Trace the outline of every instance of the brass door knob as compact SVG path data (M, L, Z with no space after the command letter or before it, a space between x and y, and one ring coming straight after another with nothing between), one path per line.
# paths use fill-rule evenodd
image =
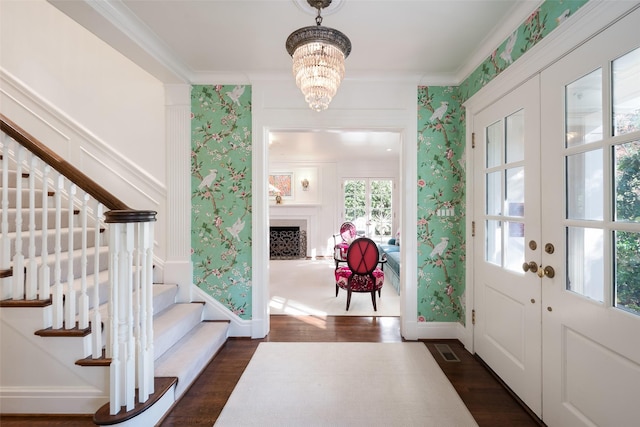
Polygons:
M525 273L526 272L531 271L532 273L536 273L538 270L538 264L533 261L532 261L528 263L523 263L522 267Z
M555 276L555 272L554 268L550 266L547 266L543 268L541 267L537 272L537 273L540 278L547 277L552 278Z

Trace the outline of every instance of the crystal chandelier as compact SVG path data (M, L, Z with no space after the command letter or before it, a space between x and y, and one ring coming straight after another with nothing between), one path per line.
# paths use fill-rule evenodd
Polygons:
M327 109L340 84L344 74L344 61L348 56L351 50L351 43L347 36L337 30L321 26L322 21L321 10L330 5L332 0L306 0L310 5L317 9L316 26L303 27L290 34L286 41L286 49L293 59L293 73L296 79L296 83L304 95L306 101L312 110L319 111Z

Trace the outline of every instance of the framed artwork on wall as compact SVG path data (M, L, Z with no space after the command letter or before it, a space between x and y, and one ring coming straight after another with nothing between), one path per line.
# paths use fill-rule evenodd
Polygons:
M269 184L269 196L280 196L283 198L293 198L293 172L282 172L278 173L270 174L268 178Z

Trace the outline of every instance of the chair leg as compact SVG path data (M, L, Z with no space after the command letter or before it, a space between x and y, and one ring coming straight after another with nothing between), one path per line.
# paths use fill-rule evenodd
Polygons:
M346 310L347 312L349 309L350 303L352 292L350 289L346 291L348 292L348 293L347 297Z
M375 296L376 291L375 290L371 292L371 296L374 309L374 311L377 311L376 302L376 294Z
M381 289L382 288L378 289L378 297L381 297Z
M339 288L338 284L336 283L335 287L336 289L336 297L338 296Z

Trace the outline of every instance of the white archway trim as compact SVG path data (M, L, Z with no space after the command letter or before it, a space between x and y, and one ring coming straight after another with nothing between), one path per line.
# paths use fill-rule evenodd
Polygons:
M266 93L273 91L268 82L254 82L252 86L253 102L253 157L252 170L253 184L252 239L253 243L252 288L252 337L261 338L269 332L268 218L269 212L267 193L268 149L268 138L270 130L295 129L299 130L312 129L364 129L393 131L401 134L401 175L400 180L402 212L401 239L403 246L401 257L403 273L401 279L401 332L404 337L411 340L420 338L417 328L417 163L417 120L416 115L417 83L400 83L402 108L384 109L363 109L351 108L347 110L334 107L320 113L296 106L292 108L264 108L263 103Z

